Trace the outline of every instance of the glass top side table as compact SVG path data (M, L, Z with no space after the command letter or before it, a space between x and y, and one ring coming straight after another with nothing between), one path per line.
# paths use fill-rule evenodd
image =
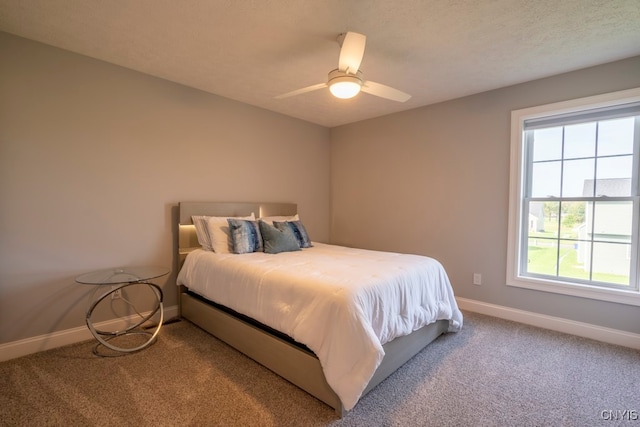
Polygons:
M169 274L169 270L163 267L149 266L141 266L139 267L128 267L108 269L87 273L77 277L76 282L88 285L111 285L110 289L105 292L91 303L86 315L86 325L98 342L94 348L93 353L100 356L98 349L101 344L114 351L121 353L132 353L148 347L155 339L161 328L163 321L163 293L161 287L149 281ZM92 319L93 312L99 304L110 296L114 299L120 299L136 313L137 317L134 316L134 323L119 331L110 331L100 330L96 328ZM145 314L140 313L132 302L122 296L122 289L129 287L139 287L141 286L150 289L155 297L152 310ZM133 347L124 347L115 345L109 341L120 336L133 334L140 335L149 335L148 339L141 344ZM156 313L159 313L159 321L154 330L142 330L138 328L151 319Z

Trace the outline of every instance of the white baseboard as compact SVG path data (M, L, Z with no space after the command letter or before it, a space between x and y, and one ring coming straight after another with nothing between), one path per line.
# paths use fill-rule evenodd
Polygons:
M640 334L636 334L595 325L506 307L458 297L456 299L460 309L478 313L561 332L640 350ZM0 362L67 345L92 339L92 335L86 326L82 326L0 345ZM109 320L95 325L100 329L116 329L127 321L122 319ZM178 316L178 306L164 307L164 315L165 321Z
M92 334L86 326L82 326L52 333L29 338L3 344L0 344L0 362L55 348L88 340L93 338ZM128 319L122 318L102 322L95 324L95 328L106 330L117 330L127 324ZM178 305L164 308L164 316L165 322L178 316ZM146 313L141 314L146 315Z
M583 337L603 342L632 348L640 350L640 334L623 331L546 315L511 308L463 298L456 298L460 309L487 315L547 329Z

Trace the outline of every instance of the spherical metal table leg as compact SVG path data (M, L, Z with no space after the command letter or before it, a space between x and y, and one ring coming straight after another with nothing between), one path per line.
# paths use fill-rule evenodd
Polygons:
M139 281L122 284L108 291L94 301L87 312L86 319L87 326L98 342L93 351L95 355L103 356L97 351L100 344L114 351L121 353L132 353L143 349L149 346L154 341L160 330L162 325L164 316L163 303L163 293L160 287L152 283ZM96 329L91 319L94 310L104 299L110 296L115 292L122 290L124 288L136 285L147 285L153 292L156 298L156 303L154 309L144 316L137 311L131 302L123 298L127 304L133 307L140 317L139 321L123 330L111 332ZM118 347L108 341L119 336L134 334L143 335L148 335L149 339L139 346L128 348ZM157 325L153 331L149 331L135 330L153 317L159 311L159 320Z

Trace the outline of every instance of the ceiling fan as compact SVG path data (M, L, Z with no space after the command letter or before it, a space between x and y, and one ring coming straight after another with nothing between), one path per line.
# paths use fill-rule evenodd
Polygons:
M338 98L347 99L356 96L360 91L383 98L400 102L406 102L412 96L401 91L379 83L364 80L363 73L359 69L363 57L366 40L366 36L355 32L349 32L338 35L338 42L341 46L338 68L329 72L327 83L320 83L276 96L276 100L309 92L328 87L332 94Z

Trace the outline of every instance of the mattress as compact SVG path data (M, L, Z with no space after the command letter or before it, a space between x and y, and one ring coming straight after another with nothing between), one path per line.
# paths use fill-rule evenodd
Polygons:
M436 260L423 256L356 249L313 242L314 246L301 251L270 254L259 252L244 254L220 254L199 249L188 254L176 282L209 300L225 306L286 334L313 351L321 363L327 382L338 396L347 410L353 409L384 356L383 344L441 319L449 320L449 332L456 332L462 327L463 319L456 303L451 285L443 266Z

